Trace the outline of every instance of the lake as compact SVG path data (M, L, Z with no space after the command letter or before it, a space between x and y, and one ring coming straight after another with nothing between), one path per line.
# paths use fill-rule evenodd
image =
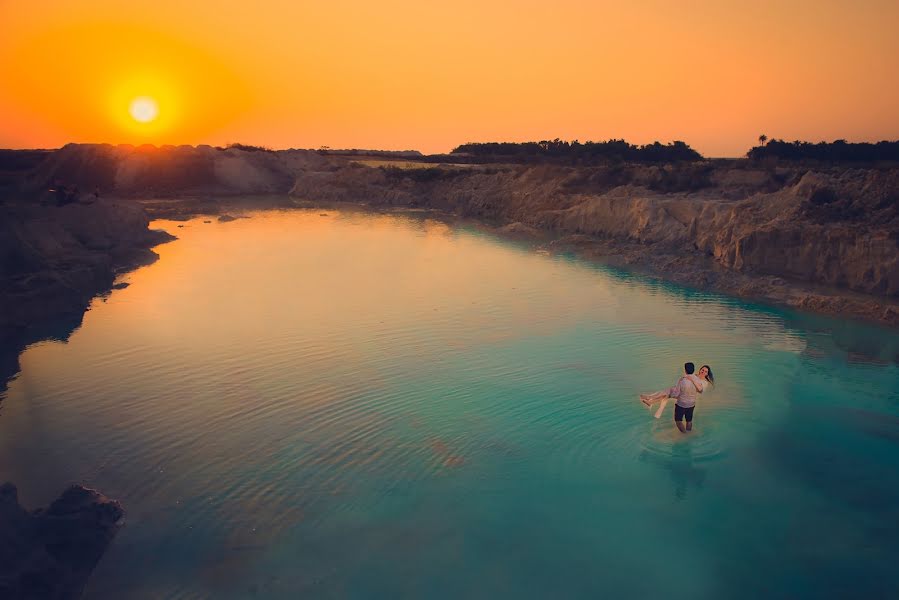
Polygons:
M899 337L895 331L768 307L675 286L545 251L540 243L500 239L482 227L426 213L380 213L332 209L255 212L237 221L154 222L180 239L158 247L159 261L121 277L128 285L94 301L81 326L68 340L36 343L21 354L21 371L0 398L0 479L16 482L24 506L45 506L71 482L85 483L124 503L127 520L88 583L86 598L399 598L485 598L662 597L666 598L883 597L896 593L899 578ZM717 385L698 400L693 433L681 435L672 424L673 403L655 420L637 396L674 384L686 360L712 365Z

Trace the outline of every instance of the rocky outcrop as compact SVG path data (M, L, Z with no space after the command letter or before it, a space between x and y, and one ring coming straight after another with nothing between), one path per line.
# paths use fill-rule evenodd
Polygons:
M110 288L117 273L155 260L158 256L149 248L172 238L164 232L148 230L149 220L144 210L135 203L100 199L90 204L75 203L62 206L44 206L31 202L17 202L0 205L0 340L0 387L17 369L17 355L27 344L49 337L65 339L80 323L85 310L94 296Z
M814 206L808 200L816 188L809 189L807 181L813 177L807 174L796 184L773 193L757 194L739 201L723 201L708 194L658 195L630 186L623 186L603 195L584 198L579 204L559 214L556 226L563 231L627 239L670 252L694 250L712 257L723 267L743 274L768 275L851 290L879 296L899 297L899 228L888 220L869 213L855 220L822 221L813 217ZM880 188L899 188L888 174L870 173L869 179L881 179ZM839 177L816 174L815 179L835 186Z
M239 149L68 146L47 158L27 179L34 190L58 178L89 187L99 182L116 195L143 198L168 195L184 197L194 194L198 212L216 212L220 196L256 194L286 194L300 202L351 202L385 206L433 208L499 225L514 224L519 234L530 227L564 239L573 235L589 235L590 243L579 240L575 247L586 255L610 259L678 281L731 293L894 323L899 301L899 167L848 168L839 166L765 165L738 160L656 165L612 165L569 167L554 165L439 165L422 168L370 168L350 157L329 156L310 151L256 152ZM159 214L178 215L186 209L159 204ZM792 291L785 301L783 289Z
M436 169L429 178L420 174L345 167L336 172L300 174L291 193L301 197L325 200L363 200L370 203L430 207L498 223L517 223L516 228L530 227L553 232L562 238L554 247L572 249L586 255L646 270L671 280L742 296L776 301L800 308L867 318L899 326L899 169L789 168L768 171L724 164L699 170L694 164L678 175L676 167L565 168L549 166L513 166L470 170Z
M293 172L305 169L320 169L330 164L329 160L312 151L252 151L235 148L220 149L209 146L177 146L83 145L69 144L46 158L23 182L23 191L29 195L42 193L57 181L77 185L82 192L91 192L98 187L102 194L120 197L156 197L170 195L249 194L286 193L293 185Z
M47 508L29 512L18 504L17 489L13 484L7 483L0 485L0 597L12 599L72 599L80 597L89 576L115 535L125 513L120 504L93 490L77 485L69 488Z

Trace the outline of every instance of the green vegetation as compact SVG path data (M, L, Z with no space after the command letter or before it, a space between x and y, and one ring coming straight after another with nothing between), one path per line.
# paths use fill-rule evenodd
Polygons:
M429 162L406 160L365 159L353 161L353 162L367 167L376 168L381 167L403 169L412 169L435 168L434 164ZM473 169L472 165L464 164L462 165L450 165L459 168ZM441 163L441 167L446 166Z
M405 158L418 158L423 156L418 150L384 150L362 149L332 149L327 146L323 146L317 150L318 154L337 156L359 156Z
M407 179L421 183L427 183L445 180L452 179L465 174L471 174L470 170L462 168L446 168L436 167L416 168L412 169L392 166L383 166L379 168L389 180L396 180Z
M766 136L760 136L760 141L764 144L751 148L746 154L752 160L775 159L795 161L808 160L831 162L860 162L899 161L899 141L882 141L875 143L850 143L844 140L838 140L829 143L825 142L813 143L802 141L787 142L782 140L773 139L764 143Z
M640 146L630 144L624 140L611 140L603 142L592 142L566 141L558 139L547 141L515 143L507 142L469 143L459 146L452 151L452 155L467 155L497 161L522 162L542 162L548 159L560 162L579 163L623 162L654 163L704 160L702 156L681 140L667 144L655 143Z
M648 187L656 192L665 193L694 192L712 186L711 174L715 167L705 163L695 164L686 163L681 165L666 167L660 167L648 183Z
M250 152L275 152L270 148L263 146L248 145L239 143L231 143L224 149L233 149Z

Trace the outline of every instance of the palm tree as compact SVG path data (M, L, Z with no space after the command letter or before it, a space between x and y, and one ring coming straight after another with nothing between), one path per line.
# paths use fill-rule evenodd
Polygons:
M765 145L768 139L767 135L763 134L759 136L758 140L760 144L761 145Z

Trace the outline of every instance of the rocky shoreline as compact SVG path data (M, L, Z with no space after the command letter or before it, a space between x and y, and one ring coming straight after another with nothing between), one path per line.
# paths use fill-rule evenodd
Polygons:
M151 247L174 238L165 233L148 230L149 219L143 209L133 203L99 199L88 204L75 203L60 207L16 200L0 204L0 363L0 390L19 369L18 356L27 345L46 338L65 339L79 326L92 298L111 289L117 274L158 259ZM80 597L91 573L115 535L124 513L120 504L87 487L72 486L47 508L28 512L19 505L16 487L9 482L0 486L0 598L74 599Z
M27 511L19 503L16 487L8 482L0 486L0 597L27 599L74 599L80 597L91 573L117 532L123 520L124 512L120 504L91 489L76 485L70 487L46 509Z
M473 221L498 236L531 241L538 240L547 252L571 254L583 259L653 277L690 288L787 307L807 312L866 321L892 327L899 327L899 301L810 282L790 280L774 275L740 273L723 267L705 253L689 248L674 251L627 240L580 234L559 235L554 229L541 229L517 221L497 226L495 219L479 219L475 217ZM252 204L242 201L235 203L225 197L215 202L199 199L143 201L149 213L158 218L181 220L198 216L266 209L305 208L366 208L372 210L402 211L406 209L421 210L421 207L376 203L366 203L336 200L287 200L280 196L254 198ZM472 218L438 208L427 208L450 217Z
M523 236L530 231L555 238L552 248L657 276L679 284L815 312L899 326L899 165L848 166L759 163L741 159L667 164L622 164L571 166L552 164L487 164L471 165L373 161L360 157L327 155L305 150L271 151L235 148L72 145L51 153L22 178L21 193L36 197L55 181L63 180L122 199L121 205L140 204L154 217L180 217L245 209L333 203L350 203L393 208L429 208L491 224Z
M430 178L415 173L346 167L326 178L311 172L298 177L291 194L314 200L364 199L368 204L435 208L466 217L507 224L507 228L544 232L558 237L554 247L696 288L817 312L899 326L899 169L758 169L746 164L723 166L664 167L572 168L553 166L525 166L457 172L447 169L435 171Z
M863 320L899 328L899 302L821 285L786 280L781 277L769 275L747 275L722 268L700 252L677 254L653 253L641 245L596 239L587 236L571 235L555 240L551 245L554 250L571 252L580 257L655 277L690 288L712 291L730 296L793 308L802 311Z
M133 203L101 199L88 204L76 203L60 207L31 202L10 202L0 205L0 345L0 386L4 387L9 377L18 372L18 354L29 344L48 338L65 340L80 324L93 297L110 290L117 274L154 261L158 256L149 248L174 238L167 233L148 229L149 219L142 207Z

